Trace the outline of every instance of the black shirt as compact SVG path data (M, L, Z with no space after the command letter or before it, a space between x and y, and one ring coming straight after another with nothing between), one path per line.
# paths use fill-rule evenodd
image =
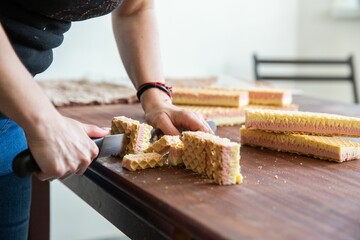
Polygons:
M107 14L112 11L120 5L123 0L0 0L0 21L16 53L29 72L35 75L44 71L49 67L52 61L53 57L52 49L59 46L63 41L63 34L69 30L72 21L78 21Z

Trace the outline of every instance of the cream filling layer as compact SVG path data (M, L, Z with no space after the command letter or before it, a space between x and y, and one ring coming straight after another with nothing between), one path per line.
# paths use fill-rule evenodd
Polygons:
M329 135L348 136L356 136L360 137L360 128L344 127L339 127L332 125L323 126L317 125L319 126L309 123L296 123L278 124L271 121L245 121L245 126L250 129L258 129L277 132L287 132L300 133Z

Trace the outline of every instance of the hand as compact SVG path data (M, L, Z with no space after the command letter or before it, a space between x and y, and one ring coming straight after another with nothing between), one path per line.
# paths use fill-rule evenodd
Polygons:
M213 132L208 124L204 119L201 114L196 113L191 111L182 109L173 105L169 97L161 91L154 88L146 91L142 96L141 100L145 113L145 117L147 122L151 125L155 127L160 129L164 134L169 135L181 135L178 129L188 130L193 131L199 131L208 132L213 134Z
M83 124L75 120L58 115L51 121L47 121L34 127L34 131L30 133L26 133L29 148L41 170L41 172L35 174L38 179L43 181L48 180L52 180L57 178L64 179L73 174L83 174L91 162L98 154L99 150L94 142L89 137L101 137L106 135L110 132L108 131L93 125Z

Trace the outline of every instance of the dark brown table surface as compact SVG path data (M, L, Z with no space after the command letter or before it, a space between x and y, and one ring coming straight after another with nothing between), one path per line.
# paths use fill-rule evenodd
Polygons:
M85 175L72 177L63 182L90 205L132 239L185 239L189 238L202 239L360 239L360 160L352 161L339 164L309 157L257 148L241 146L241 171L245 178L243 184L230 186L219 186L188 170L177 168L161 168L132 172L122 169L118 160L110 157L100 159L92 164ZM63 114L84 122L96 124L100 126L110 126L111 118L118 115L125 115L143 121L143 113L139 105L121 105L60 108ZM300 110L343 114L343 115L360 117L360 106L330 102L299 96L294 101L300 105ZM239 142L239 126L218 128L217 135Z

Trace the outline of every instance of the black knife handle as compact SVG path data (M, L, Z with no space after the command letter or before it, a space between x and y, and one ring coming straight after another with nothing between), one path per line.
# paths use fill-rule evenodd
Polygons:
M14 159L12 165L13 170L16 176L23 178L30 176L33 172L41 171L40 170L40 169L29 149L26 149L17 155Z
M23 178L30 176L33 172L37 172L41 171L31 152L28 148L17 155L14 159L12 164L13 172L14 172L16 176ZM100 150L103 142L103 137L100 138L92 139L95 143Z

